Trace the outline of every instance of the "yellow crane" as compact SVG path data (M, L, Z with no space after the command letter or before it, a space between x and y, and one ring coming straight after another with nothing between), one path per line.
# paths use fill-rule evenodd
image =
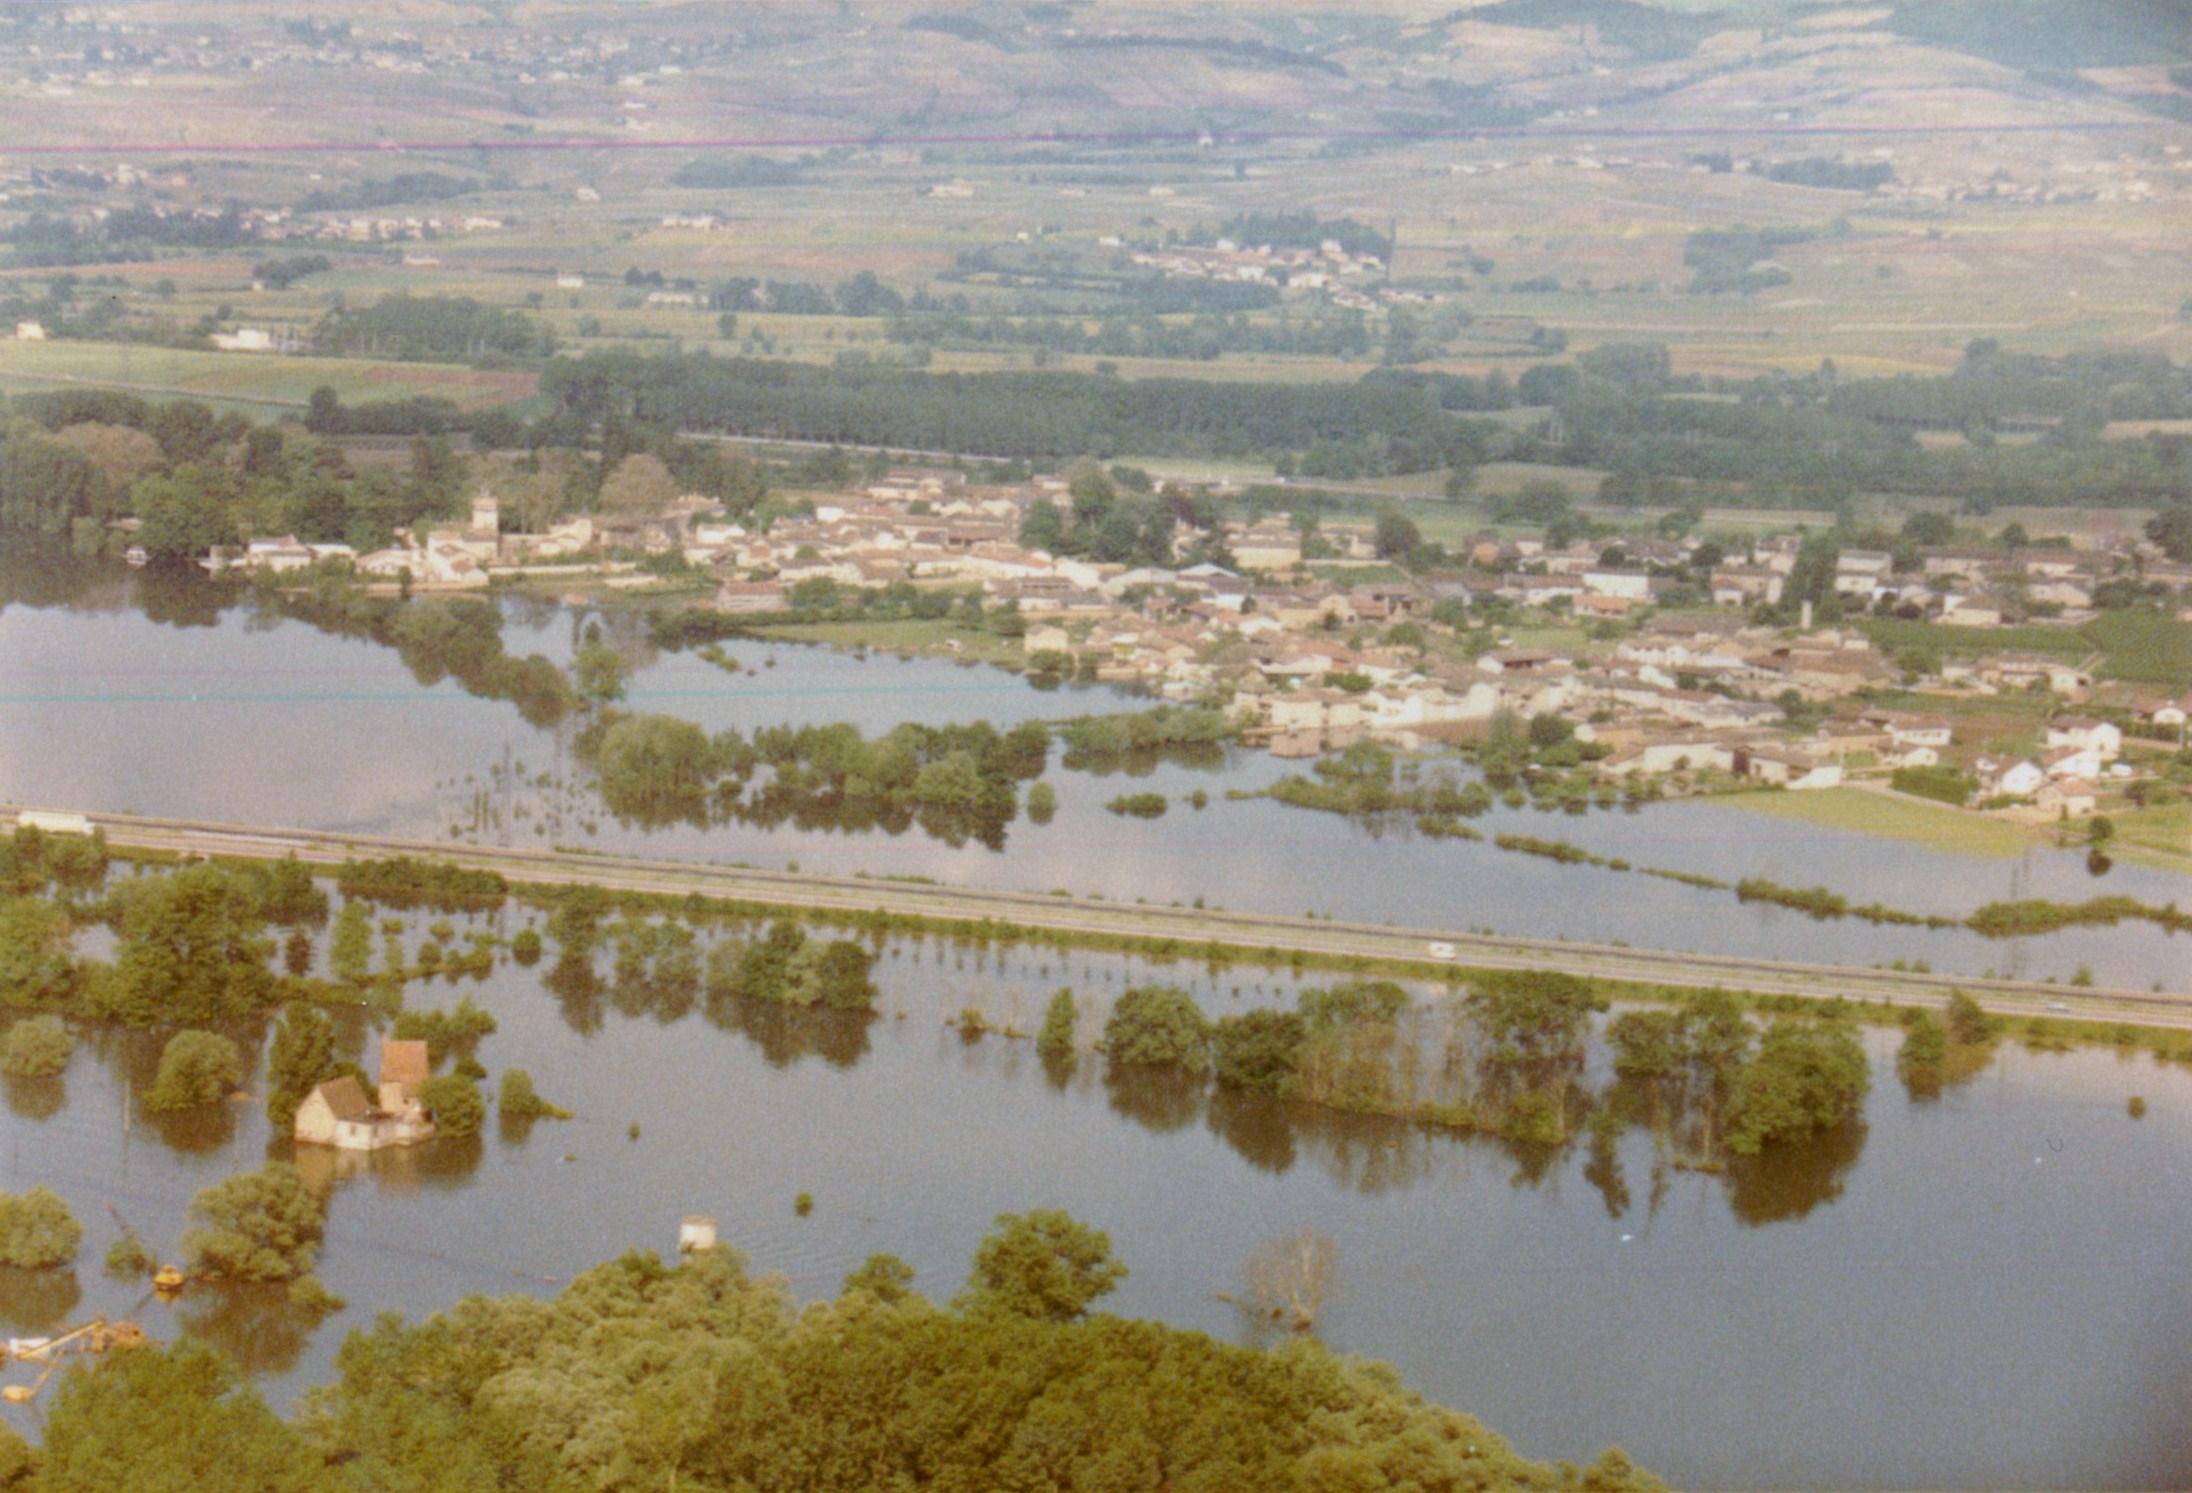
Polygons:
M31 1384L13 1383L0 1388L0 1399L16 1405L30 1403L70 1355L99 1355L114 1350L141 1346L147 1341L146 1334L132 1321L111 1322L97 1315L87 1323L47 1338L15 1338L0 1344L0 1363L22 1363L43 1365L42 1371Z

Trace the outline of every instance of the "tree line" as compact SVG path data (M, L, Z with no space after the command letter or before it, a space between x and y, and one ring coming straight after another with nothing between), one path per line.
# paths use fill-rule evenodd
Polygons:
M895 1486L1010 1486L1056 1490L1459 1488L1642 1490L1660 1486L1615 1449L1582 1468L1528 1462L1468 1415L1424 1402L1382 1366L1333 1354L1305 1336L1269 1352L1092 1310L1127 1272L1105 1234L1057 1210L999 1216L959 1293L941 1305L912 1290L913 1270L891 1255L870 1256L833 1299L796 1303L779 1276L755 1276L729 1247L699 1251L672 1266L636 1252L582 1274L554 1300L474 1297L417 1324L390 1315L349 1338L338 1355L337 1376L286 1421L201 1342L109 1353L97 1368L73 1368L56 1389L35 1451L10 1430L0 1437L0 1476L35 1493L103 1493L115 1487L241 1487L276 1493L489 1486L551 1490L667 1488L827 1493Z

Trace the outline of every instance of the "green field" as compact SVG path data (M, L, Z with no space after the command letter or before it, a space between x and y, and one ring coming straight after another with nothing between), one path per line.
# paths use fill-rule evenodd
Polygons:
M1911 649L1968 657L2001 653L2038 654L2075 663L2094 655L2103 646L2077 628L2033 625L1992 628L1961 627L1888 618L1867 618L1859 626L1881 651L1895 655Z
M1740 793L1708 798L1702 802L1830 828L1851 830L1925 844L1948 852L1991 858L2012 858L2046 841L2032 830L1968 811L1846 786L1813 791Z
M77 386L117 388L155 398L184 396L236 406L262 419L282 408L302 409L314 388L326 384L351 403L420 396L449 398L465 408L496 404L528 395L537 388L537 377L527 373L487 372L442 365L186 350L124 344L65 341L35 342L0 340L0 391L12 393Z
M2106 811L2117 832L2109 853L2122 858L2173 869L2192 868L2192 802L2178 801L2145 809L2111 808Z
M766 627L759 634L774 640L811 643L843 648L862 648L906 654L927 653L1018 667L1025 661L1020 641L965 628L948 619L894 619L890 620L829 622Z
M2192 686L2192 625L2160 611L2105 611L2081 630L2109 651L2100 671L2107 678L2158 685L2173 694Z

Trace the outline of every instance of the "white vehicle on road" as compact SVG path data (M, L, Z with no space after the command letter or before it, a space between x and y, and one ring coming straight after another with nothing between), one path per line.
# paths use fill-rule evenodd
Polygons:
M1457 956L1456 946L1450 942L1434 941L1427 944L1427 952L1433 958L1444 960L1454 960Z

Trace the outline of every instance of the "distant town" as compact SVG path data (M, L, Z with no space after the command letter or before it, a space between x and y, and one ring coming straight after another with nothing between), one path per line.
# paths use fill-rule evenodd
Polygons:
M568 517L539 533L508 532L491 490L473 498L467 522L431 528L376 552L267 536L204 563L279 576L329 566L412 591L467 591L526 581L593 582L638 595L664 585L643 562L672 555L713 584L699 604L758 624L812 619L817 609L898 586L970 595L1015 620L1019 665L1030 672L1136 685L1167 701L1218 707L1239 723L1243 739L1285 757L1312 757L1366 738L1407 749L1474 738L1499 713L1570 722L1580 761L1607 782L1651 781L1660 792L1745 783L1795 790L1923 782L1925 794L2034 822L2083 818L2137 790L2147 771L2125 742L2151 741L2161 761L2181 743L2192 698L2098 680L2091 659L2013 645L2038 625L2074 641L2101 588L2129 583L2186 594L2192 571L2136 536L2083 548L1932 545L1836 553L1830 591L1851 620L1817 626L1805 604L1786 625L1755 618L1779 604L1805 553L1798 533L1774 534L1738 551L1717 540L1629 535L1549 547L1541 538L1481 536L1458 547L1468 571L1419 582L1380 559L1376 521L1328 519L1306 530L1280 515L1224 525L1226 564L1129 565L1051 554L1021 542L1031 509L1067 501L1067 478L983 487L954 470L903 469L758 528L728 520L718 502L690 495L650 509ZM1950 642L1890 652L1860 624L1875 615L1922 626ZM2030 720L2020 738L1958 724L1989 702L2010 701ZM1713 605L1662 608L1679 587ZM1582 641L1526 641L1532 633L1580 635Z

